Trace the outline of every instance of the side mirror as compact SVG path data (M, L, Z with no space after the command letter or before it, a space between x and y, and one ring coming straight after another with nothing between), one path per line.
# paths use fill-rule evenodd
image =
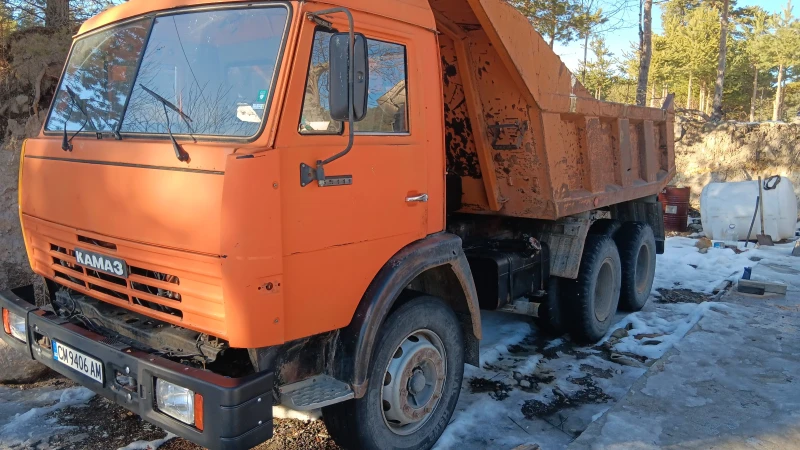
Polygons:
M338 121L349 121L349 82L350 68L348 64L349 60L350 37L349 33L336 33L331 36L329 50L330 71L329 76L329 91L330 95L329 102L331 119ZM366 38L360 34L355 34L354 55L351 61L354 65L353 96L353 105L354 121L362 121L366 115L367 107L369 76L368 55Z

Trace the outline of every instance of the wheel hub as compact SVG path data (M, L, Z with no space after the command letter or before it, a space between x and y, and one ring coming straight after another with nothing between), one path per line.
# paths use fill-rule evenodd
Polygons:
M602 263L595 285L595 298L594 311L596 319L601 322L606 320L615 311L612 311L614 286L615 280L611 261L607 259Z
M446 372L443 344L436 334L427 330L420 330L406 337L396 350L386 369L382 391L382 403L385 423L394 433L404 435L412 433L421 427L428 419L441 398Z
M414 373L409 381L409 389L410 393L415 394L421 393L426 386L426 381L425 376L421 369L415 369Z

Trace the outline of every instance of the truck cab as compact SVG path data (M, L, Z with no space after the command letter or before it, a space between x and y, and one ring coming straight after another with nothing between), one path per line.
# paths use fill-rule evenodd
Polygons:
M624 107L592 100L548 48L534 62L517 54L500 21L537 43L541 39L513 8L497 0L302 1L131 0L84 23L74 41L42 133L24 143L19 186L20 219L31 268L46 280L47 298L37 306L28 288L0 293L6 343L172 432L209 448L249 448L271 438L273 404L306 410L322 408L325 421L336 441L352 448L430 448L445 428L457 401L465 363L478 365L481 307L529 314L562 331L561 295L584 292L590 282L609 287L574 315L576 322L590 324L573 332L590 339L605 332L627 284L632 297L650 294L657 242L663 240L659 206L653 197L674 174L671 109ZM597 250L610 255L596 264L584 254ZM614 245L618 232L640 240Z

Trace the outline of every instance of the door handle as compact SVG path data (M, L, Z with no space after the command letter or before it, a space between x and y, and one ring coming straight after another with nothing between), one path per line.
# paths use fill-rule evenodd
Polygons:
M406 202L427 202L428 200L428 194L423 194L416 196L406 197Z

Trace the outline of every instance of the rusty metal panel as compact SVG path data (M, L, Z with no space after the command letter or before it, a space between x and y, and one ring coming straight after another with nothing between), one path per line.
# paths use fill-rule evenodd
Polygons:
M602 102L591 97L521 14L503 0L430 0L440 39L445 90L448 172L462 177L462 212L466 212L552 220L659 193L674 174L673 110L671 104L662 109Z

